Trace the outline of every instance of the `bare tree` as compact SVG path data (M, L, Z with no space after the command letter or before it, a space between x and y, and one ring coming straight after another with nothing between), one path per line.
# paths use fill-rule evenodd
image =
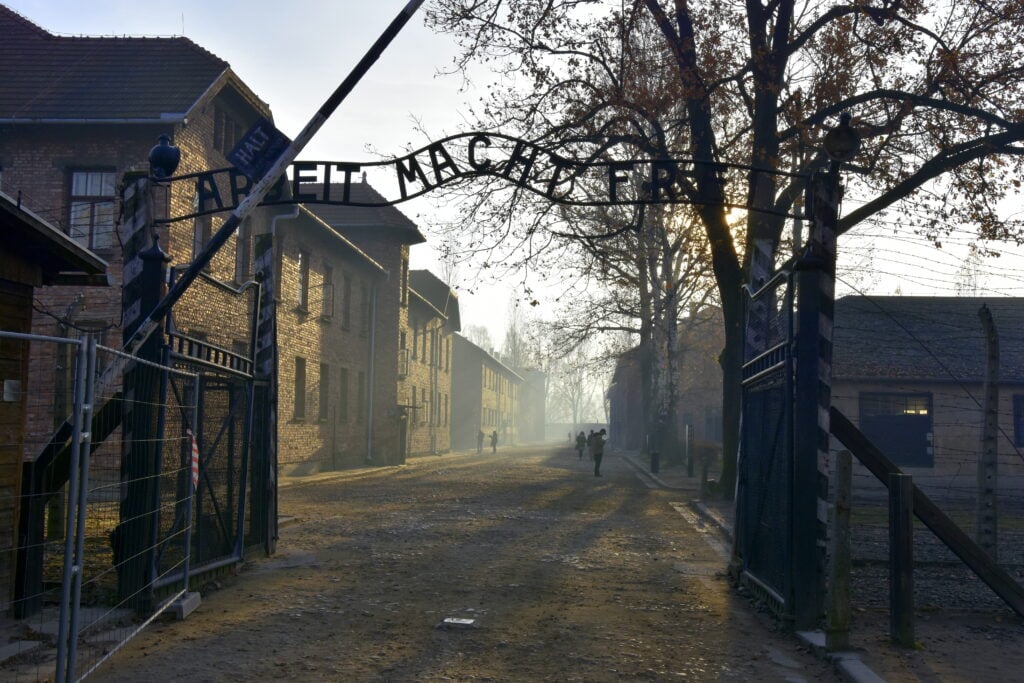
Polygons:
M820 144L827 121L849 108L864 142L859 163L869 172L850 182L857 204L839 223L840 233L898 203L906 228L937 239L951 225L974 224L982 237L1019 239L1021 225L998 213L998 202L1021 185L1024 130L1024 65L1018 52L1024 17L1020 0L968 0L930 5L908 0L873 0L837 4L821 0L727 3L716 0L620 0L605 2L574 0L438 0L429 14L434 27L460 37L464 49L455 68L483 62L501 73L479 115L481 126L514 132L574 159L614 157L614 147L626 145L656 158L682 153L695 160L691 177L675 178L673 185L705 232L724 317L724 490L731 490L738 436L743 302L741 291L756 252L774 261L786 221L810 171L826 163ZM559 235L560 217L536 199L491 188L480 191L468 216L480 229L476 249L508 267L527 262L540 269L565 246ZM509 217L510 206L529 214L518 222ZM779 174L794 158L796 174ZM497 242L512 247L501 256L494 251ZM604 236L626 228L611 224Z
M462 331L463 335L470 341L489 353L496 349L492 340L489 329L485 326L481 325L467 325Z
M533 364L538 364L536 359L531 359L531 345L528 327L530 323L529 317L522 308L518 297L512 296L508 303L506 328L502 348L503 361L512 368L521 368Z
M589 344L581 344L571 352L553 360L550 366L549 398L548 411L553 420L559 417L572 422L574 434L578 425L585 421L591 421L600 414L599 396L603 393L596 381L599 366L589 354Z

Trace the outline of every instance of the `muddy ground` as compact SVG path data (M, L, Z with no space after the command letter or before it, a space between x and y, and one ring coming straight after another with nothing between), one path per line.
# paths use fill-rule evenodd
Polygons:
M455 454L414 460L402 467L334 476L281 489L282 528L277 556L250 560L242 571L204 593L202 606L183 622L156 622L92 676L97 681L240 681L278 679L324 681L838 681L831 666L816 659L748 602L732 593L722 572L725 561L688 509L682 493L647 487L624 460L608 454L601 478L594 477L589 464L565 449L537 448L478 455ZM472 621L445 626L444 619Z

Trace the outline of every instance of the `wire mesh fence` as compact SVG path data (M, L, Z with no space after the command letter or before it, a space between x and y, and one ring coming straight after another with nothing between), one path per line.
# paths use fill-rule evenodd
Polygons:
M6 639L0 645L0 668L6 680L77 680L86 676L187 591L191 556L194 431L198 401L198 375L129 357L117 350L96 346L94 339L69 340L0 334L0 342L22 344L18 354L36 353L40 345L55 357L67 359L68 381L48 383L20 397L20 429L6 431L1 453L17 452L19 482L0 491L5 544L0 548L10 575L4 621ZM41 415L49 415L56 429L47 437L27 427Z

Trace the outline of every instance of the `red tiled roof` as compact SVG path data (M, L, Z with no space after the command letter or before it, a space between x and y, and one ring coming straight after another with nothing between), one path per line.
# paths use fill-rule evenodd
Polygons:
M0 120L82 119L90 120L159 119L167 115L184 114L229 66L226 62L186 38L64 37L50 34L5 6L0 7Z

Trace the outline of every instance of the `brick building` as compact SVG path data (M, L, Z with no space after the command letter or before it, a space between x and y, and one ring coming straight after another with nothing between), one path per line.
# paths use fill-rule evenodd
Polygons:
M399 362L402 346L402 331L406 331L405 344L409 344L409 318L411 305L419 308L421 302L411 303L414 298L410 292L409 250L411 246L426 241L416 225L396 208L388 206L353 206L310 204L308 210L358 248L378 265L387 276L376 289L359 290L360 308L366 300L370 307L370 345L376 362L366 370L367 391L374 393L373 405L380 407L368 416L368 439L372 446L369 461L384 464L402 463L412 447L406 437L411 433L409 422L423 415L413 416L406 404L399 399ZM364 177L361 182L353 182L347 186L350 199L354 204L383 204L386 200L368 184ZM323 196L323 187L304 183L301 190ZM346 188L342 183L332 189L332 196L343 196Z
M370 382L372 366L378 368L392 360L378 358L372 326L379 292L388 286L388 274L383 267L305 207L299 207L294 215L275 223L274 238L279 277L276 295L278 364L278 460L283 473L307 473L323 469L335 469L375 460L372 425L394 409L394 392L380 391Z
M112 288L50 287L38 298L42 312L35 315L33 331L60 336L75 328L101 331L103 345L121 346L123 257L119 227L119 189L126 171L148 171L147 154L160 135L168 135L181 152L180 174L228 166L225 154L256 119L270 116L269 108L233 73L227 63L185 38L65 37L51 34L0 4L0 140L0 182L3 189L109 263ZM173 312L177 330L202 342L233 350L248 347L252 300L238 288L251 275L252 235L267 228L270 212L262 209L221 251ZM162 225L157 232L173 268L187 265L224 218L214 215ZM187 183L153 188L156 218L189 214L206 202L203 195ZM45 351L32 354L33 391L61 382L64 365ZM40 438L52 430L55 414L36 410L29 418L29 433Z
M482 431L487 435L497 431L500 445L509 445L519 442L518 429L519 403L523 378L484 350L461 335L455 333L453 337L452 360L452 447L456 449L476 448L478 433Z
M452 335L461 328L457 295L441 280L425 269L410 271L407 325L400 333L399 350L399 400L408 413L407 431L404 437L408 455L445 453L451 449L452 343Z

